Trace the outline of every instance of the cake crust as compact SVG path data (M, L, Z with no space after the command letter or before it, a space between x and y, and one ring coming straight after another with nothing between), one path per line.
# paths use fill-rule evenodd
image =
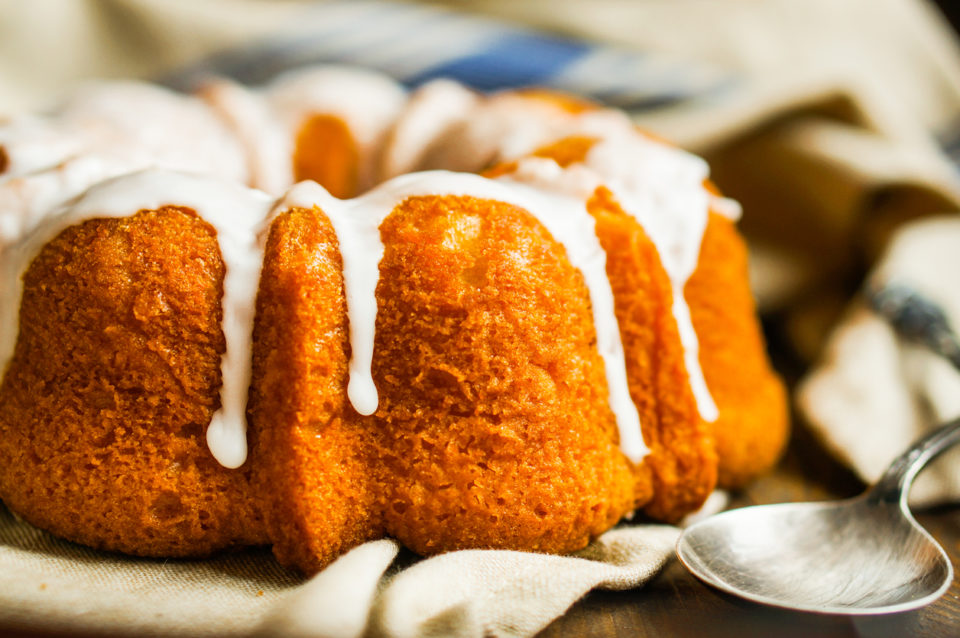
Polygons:
M167 207L153 211L142 211L128 218L92 220L68 229L44 247L25 274L19 338L0 393L0 493L7 504L27 520L62 537L95 547L144 556L204 556L222 548L266 542L262 521L248 489L248 470L231 471L218 464L206 446L205 428L217 406L221 355L225 346L220 327L220 300L223 266L213 229L188 209Z
M382 498L373 475L372 435L377 426L372 418L359 416L350 406L345 394L349 348L341 260L335 233L323 213L315 209L293 209L278 216L270 227L257 301L257 321L254 328L253 381L249 405L251 454L254 490L262 507L275 554L280 562L312 574L354 544L384 535L380 512Z
M579 549L636 507L631 467L617 445L616 425L606 401L606 387L583 278L568 262L562 248L527 212L507 204L468 197L410 197L380 226L386 250L382 261L374 377L382 390L377 441L385 480L387 531L415 551L426 554L471 547L505 548L557 553Z

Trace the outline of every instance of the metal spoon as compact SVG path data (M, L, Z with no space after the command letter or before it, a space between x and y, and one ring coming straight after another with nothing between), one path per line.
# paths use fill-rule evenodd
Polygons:
M915 520L908 509L907 496L915 476L929 462L960 440L960 419L949 422L923 438L892 463L876 485L858 498L829 503L794 503L749 507L721 513L688 527L678 541L677 554L684 565L701 580L724 591L760 603L802 611L864 615L904 611L928 605L942 595L953 581L953 568L943 548ZM902 286L888 286L869 292L870 303L904 336L925 344L960 366L960 347L941 309L915 292Z
M953 569L945 551L913 518L907 506L907 494L914 477L928 462L960 440L960 418L927 435L894 462L874 487L858 498L828 503L790 503L742 508L715 515L687 528L678 542L677 553L682 563L699 579L722 590L750 600L784 608L825 613L878 614L910 610L931 603L946 591L953 580Z

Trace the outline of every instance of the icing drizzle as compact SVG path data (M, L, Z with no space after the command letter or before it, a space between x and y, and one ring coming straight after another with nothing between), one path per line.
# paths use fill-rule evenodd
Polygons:
M214 457L225 467L238 467L246 460L246 400L251 377L252 328L266 233L271 218L293 207L320 208L330 220L340 243L352 353L346 394L360 414L374 414L379 401L371 370L377 309L375 294L384 247L380 241L379 224L408 196L459 195L506 202L530 212L563 245L572 264L583 273L589 292L599 351L605 367L611 409L616 417L623 454L636 464L649 452L643 440L637 410L629 395L625 361L610 283L606 276L606 259L585 204L599 185L609 188L625 212L638 219L657 249L673 288L673 314L677 323L690 384L702 417L711 422L719 416L698 361L698 341L682 290L695 269L709 209L734 219L740 214L736 202L712 196L703 186L708 170L701 158L643 137L621 112L597 111L530 122L532 115L500 123L502 129L524 129L521 136L502 135L498 156L523 155L545 143L571 135L588 135L598 139L583 161L563 168L548 159L528 157L519 161L515 171L492 181L473 174L432 171L399 176L355 199L339 200L311 181L295 186L277 203L267 194L211 179L157 170L139 172L101 183L67 206L49 211L53 196L43 200L42 182L35 177L15 191L17 175L7 179L5 195L20 197L21 190L40 202L15 219L0 218L0 292L7 302L0 309L0 365L4 370L15 348L19 307L23 273L43 246L69 226L94 217L122 217L167 205L190 207L215 228L225 266L222 306L226 350L221 359L221 404L207 428L207 442ZM238 114L234 134L252 146L258 122L265 118L257 101L229 85L207 101ZM117 173L121 167L100 168L101 157L79 158L50 176L50 192L76 191L89 172ZM415 129L432 123L439 131L449 124L430 122L431 100L426 100L419 120L408 124ZM477 106L474 94L459 92L438 102ZM403 148L401 160L415 163L417 148ZM264 179L264 185L279 186L283 178ZM22 170L32 158L24 151Z
M384 251L379 232L380 225L399 203L413 195L462 195L505 202L520 207L536 217L565 248L571 263L583 273L590 294L599 351L604 363L609 389L609 402L617 420L622 451L636 464L648 452L641 434L638 415L627 386L624 352L614 313L613 293L606 275L606 257L595 234L593 217L587 212L584 198L552 193L522 184L505 185L476 175L441 171L430 171L400 176L353 200L337 200L314 182L304 182L294 187L279 205L278 210L319 207L331 221L341 246L352 355L349 365L348 395L354 408L362 414L373 414L379 398L371 373L377 306L375 291L379 276L379 263Z
M672 312L678 328L688 377L701 417L712 423L718 418L719 412L706 383L699 361L699 343L684 295L684 286L697 267L702 238L711 208L720 208L726 216L733 217L739 212L735 202L712 196L703 185L708 175L708 165L701 158L650 139L635 131L631 123L618 112L601 111L588 113L551 132L562 137L574 134L594 136L598 139L582 161L561 169L553 160L529 156L517 161L517 170L498 179L536 184L549 191L569 191L585 202L599 186L608 187L625 213L637 219L655 246L672 286Z
M656 247L672 285L673 313L678 328L688 377L701 417L712 423L720 414L707 386L699 362L699 344L684 296L684 285L695 270L709 209L736 221L741 211L735 201L711 195L703 185L709 173L707 164L701 158L642 135L623 112L607 109L589 110L574 114L546 101L525 98L522 94L504 93L480 100L464 98L470 94L461 87L437 83L423 86L413 96L395 131L403 133L413 120L437 123L420 141L420 152L437 156L419 158L423 163L474 171L493 161L519 160L516 171L498 179L536 183L550 191L570 189L571 180L580 182L580 196L585 202L597 186L604 185L612 191L621 207L641 224ZM560 176L546 166L554 163L527 156L541 146L572 136L584 136L597 139L584 160L567 167ZM415 155L397 134L386 147L387 158L397 154ZM608 382L614 384L608 370Z
M42 247L72 225L94 218L117 218L129 216L139 210L155 210L166 205L189 207L215 228L226 270L223 285L223 330L226 342L226 351L221 360L222 379L221 404L207 430L207 442L214 457L225 467L239 467L247 456L245 407L251 376L251 342L255 296L257 291L263 250L257 237L272 200L267 194L213 179L156 170L149 170L106 181L92 188L74 203L51 213L29 234L0 254L5 303L0 311L0 366L5 370L14 350L17 337L19 301L22 297L22 276Z
M719 412L706 383L699 361L699 343L684 294L685 284L695 271L699 258L700 247L708 218L710 195L702 185L708 174L708 166L701 158L647 139L638 134L625 138L607 139L590 148L584 164L604 177L603 182L614 194L624 211L638 220L657 249L663 266L672 284L672 309L681 341L688 378L701 415L708 423L718 419Z

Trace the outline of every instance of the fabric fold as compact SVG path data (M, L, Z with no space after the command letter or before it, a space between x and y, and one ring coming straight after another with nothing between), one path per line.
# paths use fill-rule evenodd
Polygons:
M399 551L399 543L390 539L383 539L361 545L342 556L304 585L284 598L276 605L255 635L260 636L282 636L292 638L358 638L364 634L371 606L381 578Z
M657 574L672 555L680 531L676 527L645 525L611 530L576 555L566 556L490 550L460 551L438 556L418 563L390 579L375 603L372 614L371 635L393 638L437 638L444 637L481 638L485 636L519 637L532 635L545 627L589 591L596 588L619 590L639 587Z
M839 326L833 331L821 359L797 388L798 407L814 432L829 451L867 483L876 481L891 461L917 439L937 425L960 414L960 373L945 359L897 335L887 321L868 308L864 299L854 298ZM953 273L960 271L960 216L948 215L908 223L897 232L869 279L873 288L891 284L910 288L942 308L955 332L960 324L960 285ZM911 502L917 506L960 500L960 450L951 450L923 471L911 493Z

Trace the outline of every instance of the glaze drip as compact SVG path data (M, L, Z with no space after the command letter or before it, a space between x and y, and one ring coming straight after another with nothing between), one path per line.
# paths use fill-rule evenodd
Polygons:
M337 200L315 183L307 182L295 186L278 206L278 210L319 207L331 221L340 243L344 264L344 280L352 353L349 368L348 395L354 408L361 414L373 414L378 404L377 391L371 372L377 308L375 293L379 275L379 263L384 251L379 232L380 225L399 203L410 197L429 195L454 195L501 201L523 209L538 219L565 249L572 264L583 273L590 295L599 351L604 363L610 393L609 402L618 424L621 449L630 460L637 464L649 451L643 440L636 408L629 394L623 348L614 312L613 292L606 274L606 257L595 234L593 218L586 209L585 199L562 192L553 193L521 183L508 185L469 174L440 171L428 171L398 177L353 200Z
M711 196L703 185L709 173L707 163L698 157L638 135L604 140L590 149L584 164L603 177L603 184L611 190L625 212L631 215L642 225L657 249L663 266L672 284L673 300L672 311L680 336L688 378L701 415L708 423L718 419L719 411L706 383L699 361L699 344L684 294L685 285L697 267L702 239L707 223Z
M4 304L0 312L0 366L5 370L14 351L18 330L18 315L22 290L22 276L42 247L72 225L91 219L127 217L140 210L155 210L165 206L189 207L215 228L226 270L223 286L223 330L226 342L226 351L221 360L222 381L221 406L216 412L207 431L207 442L214 457L225 467L239 467L247 456L245 406L251 375L251 354L253 317L263 251L259 236L272 200L267 194L225 182L166 171L150 170L128 175L105 182L91 189L71 205L51 212L29 233L0 253Z
M412 98L407 118L438 123L421 141L418 165L476 171L495 162L517 161L516 171L497 179L537 184L543 192L569 191L571 180L579 182L580 199L585 202L599 185L609 188L625 212L639 221L658 250L672 286L673 298L672 312L679 331L689 381L702 418L715 422L719 414L699 364L699 345L684 295L684 286L695 269L710 209L735 221L740 212L737 202L712 195L703 184L708 175L708 166L701 158L661 143L642 134L623 112L598 108L572 112L547 101L532 99L516 93L506 93L480 99L441 83L422 87ZM557 174L547 174L544 161L529 155L539 148L572 136L596 140L585 158ZM402 145L402 134L387 144L387 157L414 153ZM401 134L408 122L401 118L398 130Z
M347 392L351 403L360 414L374 414L379 402L371 371L377 311L376 289L383 250L378 227L399 203L412 196L457 195L507 202L532 214L563 245L572 264L582 272L589 291L599 351L605 366L611 408L616 418L623 452L635 464L649 452L643 441L638 414L629 394L624 354L609 280L606 276L606 257L596 237L593 218L586 209L586 202L599 184L609 185L628 211L645 224L675 285L674 315L685 339L683 343L692 385L705 419L709 417L709 395L696 362L697 347L681 287L695 267L706 216L707 196L703 190L668 203L648 192L643 199L641 185L619 182L609 175L601 180L596 169L623 151L599 145L584 164L562 168L552 161L534 157L519 163L517 173L495 181L468 174L433 171L400 176L352 200L338 200L313 181L296 185L275 207L267 194L211 180L163 171L147 171L112 180L94 188L69 207L50 215L20 242L2 253L7 299L19 299L22 274L43 245L71 225L96 217L124 217L136 211L173 205L191 208L215 227L226 268L223 286L223 332L228 346L221 360L222 377L221 404L207 430L207 442L215 458L226 467L238 467L246 459L245 406L251 375L251 334L267 227L273 217L293 207L321 209L331 221L341 246L352 353ZM0 361L7 365L15 344L18 303L4 304ZM686 181L699 180L700 167L690 167L681 175ZM685 221L670 219L670 215L687 214Z
M705 380L699 361L699 344L684 294L685 284L696 268L710 208L714 199L703 185L708 173L707 163L697 157L647 138L632 130L632 126L616 117L583 117L577 125L577 132L593 134L598 138L583 160L561 169L553 160L536 157L527 157L518 161L515 170L497 179L534 185L545 191L566 192L583 202L587 201L599 186L608 187L624 211L638 221L656 247L672 288L672 312L678 328L688 377L701 416L708 422L716 421L719 413Z
M698 361L699 344L682 290L696 268L709 210L734 219L740 215L736 202L711 195L703 185L709 169L701 159L641 135L623 113L600 109L572 114L543 103L510 94L484 98L451 83L432 82L406 102L398 86L378 78L353 77L354 92L382 94L380 106L357 111L342 89L343 69L328 69L312 76L281 78L264 94L222 81L176 107L193 126L208 127L211 117L199 107L205 103L222 121L200 157L183 157L180 144L140 125L144 116L170 106L171 94L135 85L121 85L124 105L153 101L147 112L132 109L116 122L107 117L116 107L95 90L82 95L65 110L60 123L31 118L0 129L0 139L12 153L10 169L2 182L0 214L0 291L7 302L21 297L21 276L44 244L71 225L94 217L120 217L166 205L190 207L215 227L226 269L223 285L223 332L228 346L222 358L221 404L207 430L208 447L219 462L228 467L240 466L246 458L245 405L251 374L251 335L266 232L271 218L293 207L318 207L328 216L340 242L352 353L347 394L357 413L374 414L379 401L371 371L377 311L376 289L383 250L379 225L407 197L430 195L459 195L507 202L532 214L563 245L572 264L582 272L588 287L596 333L624 454L636 464L647 454L636 409L629 395L624 354L603 252L585 204L600 185L608 188L625 212L639 221L656 247L672 285L673 307L691 387L702 417L711 422L719 416ZM90 183L172 155L171 164L217 164L213 159L242 147L256 158L241 168L228 163L225 173L248 176L262 187L280 190L289 177L284 158L290 154L289 129L315 108L346 113L360 145L373 156L390 121L394 128L381 157L384 174L435 163L476 170L486 161L526 156L542 145L574 135L597 140L582 161L564 167L544 158L524 157L513 172L492 181L472 174L431 171L398 176L352 200L339 200L313 182L299 183L277 204L267 194L208 179L157 170L132 174L97 185L68 207L54 208ZM0 363L5 367L12 355L17 333L17 303L6 303L0 311ZM33 139L57 139L64 125L97 131L42 153ZM147 158L138 146L159 152ZM222 148L213 142L222 138L232 142ZM38 170L56 160L55 170ZM462 143L479 137L478 145Z

